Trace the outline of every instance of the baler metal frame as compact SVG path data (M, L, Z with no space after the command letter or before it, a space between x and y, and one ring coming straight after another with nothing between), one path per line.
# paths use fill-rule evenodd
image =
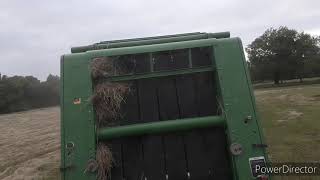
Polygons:
M95 174L84 173L84 171L87 161L95 155L95 151L97 138L102 139L111 139L119 137L142 135L184 130L212 126L223 126L226 128L228 144L241 144L243 151L240 155L234 155L229 152L232 162L233 172L233 179L253 179L249 164L249 158L262 156L266 157L265 149L253 146L256 144L264 144L262 133L259 122L253 92L241 41L239 38L230 38L214 39L204 39L148 45L125 47L109 49L89 50L85 52L66 55L62 56L61 61L61 142L61 167L63 170L62 179L95 179ZM202 67L192 68L192 64L189 64L189 69L155 72L144 74L127 75L112 77L109 80L114 82L145 78L168 76L201 72L213 71L215 75L218 86L218 94L223 111L222 116L213 116L192 118L122 126L96 130L93 107L89 100L92 93L92 82L89 69L89 62L94 58L130 54L149 53L150 57L150 65L152 62L152 53L161 51L165 51L181 49L189 49L198 47L211 47L213 54L212 63L212 67ZM74 99L80 100L81 103L73 104Z

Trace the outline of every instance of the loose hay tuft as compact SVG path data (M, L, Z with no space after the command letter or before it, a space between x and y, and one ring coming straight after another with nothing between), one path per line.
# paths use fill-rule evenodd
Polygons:
M100 180L106 180L110 175L113 162L112 152L111 151L108 146L102 143L99 143L97 147L96 154L96 159L90 159L88 162L85 172L97 172L97 179Z
M93 104L96 116L96 123L98 128L108 126L112 126L115 121L118 120L121 115L120 109L123 102L125 101L126 97L130 91L130 85L123 83L103 82L103 79L113 76L117 74L121 74L124 72L120 70L120 65L116 66L114 61L116 57L110 58L109 56L104 58L96 58L92 60L90 66L92 79L94 83L94 93L91 99L92 104ZM85 172L97 172L97 180L104 180L109 178L110 176L113 160L112 153L108 146L100 142L97 146L96 155L95 159L90 159L87 163L87 167Z
M100 126L104 126L112 124L120 115L120 110L122 102L124 102L126 97L130 90L130 88L128 84L119 83L115 83L105 82L106 83L101 83L96 85L94 90L94 94L91 100L95 108L96 116L98 121L98 125Z
M108 57L103 57L105 58L96 58L91 61L90 66L92 78L95 79L103 77L109 77L113 75L115 70L113 66L113 59Z

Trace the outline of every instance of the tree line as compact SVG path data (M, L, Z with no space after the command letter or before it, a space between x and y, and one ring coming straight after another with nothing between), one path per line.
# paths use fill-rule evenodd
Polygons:
M248 54L248 64L253 82L262 82L267 80L271 80L276 84L282 83L284 80L299 79L302 83L303 78L316 77L320 76L320 36L315 36L302 32L283 26L276 29L272 28L267 29L261 36L255 39L252 43L247 46L246 51Z
M320 77L320 36L313 36L309 34L285 27L280 27L278 28L269 28L260 36L255 39L252 43L247 46L246 51L248 55L248 65L253 82L274 81L275 84L278 84L285 80L294 79L298 79L303 80L303 78L316 77ZM18 76L8 77L0 74L0 113L6 113L36 108L52 106L59 104L59 77L50 74L44 82L43 82L32 76Z
M32 76L17 76L9 77L5 75L0 76L0 113L6 113L18 111L26 110L34 108L38 108L59 105L59 77L50 74L47 78L46 81L42 82L36 78Z

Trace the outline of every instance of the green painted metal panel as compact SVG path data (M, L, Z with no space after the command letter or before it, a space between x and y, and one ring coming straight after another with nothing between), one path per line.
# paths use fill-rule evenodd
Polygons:
M102 41L96 44L116 43L120 42L137 41L143 40L156 39L165 38L174 37L185 36L201 34L206 34L204 33L198 32L195 32L191 33L186 33L170 35L156 36L148 37L138 38L124 39L116 40L106 41Z
M61 104L62 118L61 124L62 128L62 138L61 151L63 160L61 165L62 175L63 179L68 179L86 180L95 179L95 175L84 173L88 160L95 156L95 131L92 105L88 101L92 93L91 82L91 77L89 76L87 62L87 57L82 55L76 56L64 57L61 63L62 68L61 72L62 76L62 92L63 96Z
M89 51L82 54L86 54L92 58L98 57L113 56L129 54L135 54L151 52L169 51L172 50L185 49L198 47L202 47L211 46L217 44L217 39L203 39L199 40L194 40L190 41L176 42L160 44L148 45L140 46L136 46L119 48L109 49L105 49ZM72 56L74 54L72 54L68 56Z
M101 49L109 49L116 48L127 47L143 45L148 45L157 44L174 42L181 41L195 40L200 39L204 39L208 38L208 35L206 34L197 34L199 35L195 35L176 37L172 37L157 39L153 39L136 41L120 42L116 43L100 44L96 44L87 46L83 46L71 48L71 52L74 53L85 52L85 51Z
M254 179L251 174L250 168L248 164L250 157L266 156L264 148L257 148L252 145L255 144L263 144L262 132L259 128L259 121L256 113L255 104L251 87L251 84L243 52L243 48L239 38L230 38L232 39L217 40L217 45L213 48L215 57L213 61L216 66L216 72L218 79L219 89L223 105L224 113L226 119L227 129L229 140L229 144L237 143L242 145L243 149L243 153L236 156L232 156L235 170L235 179ZM247 122L245 121L247 117L252 117Z
M149 134L155 134L171 132L176 131L189 130L197 128L204 128L214 126L224 126L225 122L224 118L219 116L207 116L209 117L190 118L174 120L161 121L157 122L146 123L131 125L100 129L98 132L97 131L99 139L110 139L131 136L135 136Z
M208 34L208 38L226 38L230 37L230 32L226 32L208 33L195 32L193 33L189 33L177 34L171 35L157 36L149 37L139 38L125 39L117 40L107 41L103 41L99 43L96 44L100 44L115 43L121 42L138 41L145 40L156 39L167 38L174 37L189 36L193 35Z
M261 148L254 147L253 144L264 144L262 133L260 127L250 80L244 56L243 48L240 39L236 38L230 38L226 39L202 39L187 41L148 45L96 50L73 54L65 55L61 63L61 119L62 117L61 126L61 155L62 159L61 164L61 168L63 169L62 178L67 180L74 179L95 179L95 175L83 173L88 159L93 157L95 153L96 135L101 138L106 139L131 135L138 135L145 133L157 133L188 128L193 128L204 125L220 125L225 122L226 131L229 146L234 143L242 144L243 149L243 153L239 155L233 155L229 152L232 161L234 173L234 179L252 179L249 164L249 157L263 156L266 157L265 150ZM152 52L167 51L195 48L196 47L211 47L214 55L212 59L213 67L206 67L160 72L153 72L146 74L127 75L114 77L108 80L115 81L125 81L134 79L151 78L181 74L210 71L214 71L218 87L218 96L221 102L223 109L223 118L219 117L214 117L212 122L212 117L202 118L196 118L199 124L194 124L193 119L184 120L163 122L147 124L140 124L128 126L117 127L95 131L95 127L93 109L89 99L92 94L92 85L89 68L89 64L92 58L130 54L149 53L152 59ZM66 148L72 142L74 145L71 151ZM245 121L246 117L250 120Z
M230 32L219 32L215 33L208 33L208 38L214 38L218 39L225 38L230 38Z
M63 104L64 96L64 90L63 92L64 87L64 83L63 79L64 75L63 70L64 72L63 60L64 62L64 56L61 56L60 63L60 75L61 79L60 80L60 120L61 118L60 125L60 133L61 139L60 137L61 143L61 147L65 147L65 140L64 131L65 131L64 124L64 120L63 122L64 116L63 118L64 112L64 102ZM61 159L60 162L60 168L61 170L65 168L63 167L66 167L65 162L65 148L61 148L60 155ZM65 173L61 173L61 179L65 179Z
M86 46L82 46L70 48L72 53L76 53L85 52L91 50L106 49L119 48L124 47L128 47L146 45L158 44L174 42L186 41L202 39L215 38L226 38L230 37L230 33L228 32L222 32L218 33L214 33L198 34L194 34L185 36L167 37L155 39L149 39L133 41L117 42L115 43L97 44Z
M195 68L181 69L173 71L164 71L152 72L143 74L139 74L131 75L133 74L117 76L110 77L106 77L105 80L108 81L115 82L133 80L142 79L160 77L172 76L176 75L189 74L201 72L206 72L213 71L213 67L202 67L198 68Z

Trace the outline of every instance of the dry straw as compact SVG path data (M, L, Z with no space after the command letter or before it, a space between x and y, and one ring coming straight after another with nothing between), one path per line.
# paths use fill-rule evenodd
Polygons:
M113 75L115 69L113 67L113 59L112 59L108 57L103 57L105 58L96 58L91 61L90 66L92 78L95 79L103 77L109 77Z
M96 117L98 121L98 125L103 126L112 124L120 115L120 110L122 102L124 102L126 97L129 92L130 89L128 84L104 82L104 83L97 84L94 90L94 94L91 100L94 106L96 114Z
M96 158L94 159L90 159L88 162L85 172L96 172L97 174L97 179L100 180L106 180L111 174L111 170L113 162L112 152L108 146L102 143L99 143L97 147L96 154Z
M115 74L120 74L119 68L115 68L114 63L114 59L106 57L104 58L97 58L93 59L90 65L92 77L93 80L99 80L94 82L94 93L91 99L93 105L95 110L98 129L100 127L111 126L115 121L119 119L121 112L120 113L121 105L125 100L130 90L130 85L125 83L106 82L104 78L112 77ZM87 166L85 172L97 172L97 180L104 180L111 176L110 175L111 170L113 161L112 155L112 151L103 142L99 142L97 146L96 154L96 158L88 161Z
M114 57L103 57L95 58L91 61L90 66L91 73L92 79L97 80L95 79L103 78L112 77L110 76L117 75L126 74L128 70L124 70L126 69L124 65L120 65L119 62L115 61L116 60L120 58L116 56Z

